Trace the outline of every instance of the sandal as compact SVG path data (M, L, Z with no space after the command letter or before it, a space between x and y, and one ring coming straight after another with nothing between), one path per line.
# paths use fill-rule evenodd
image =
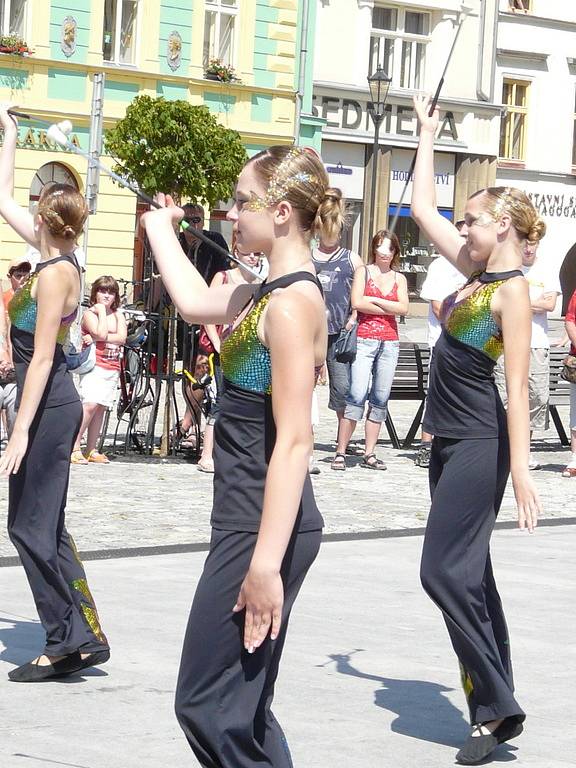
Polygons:
M336 453L334 459L332 460L331 467L332 470L337 470L341 471L346 470L346 458L345 454L341 453Z
M371 453L369 454L365 454L361 463L360 464L361 467L370 469L375 470L383 471L387 469L386 464L381 460L376 457L375 453Z
M90 463L106 464L110 463L109 459L103 454L99 452L95 449L92 449L88 455L87 460Z
M81 450L76 450L71 453L70 462L72 464L84 464L84 465L89 463L87 458L83 454Z
M566 478L576 477L576 468L575 468L568 466L562 471L562 477L568 477Z

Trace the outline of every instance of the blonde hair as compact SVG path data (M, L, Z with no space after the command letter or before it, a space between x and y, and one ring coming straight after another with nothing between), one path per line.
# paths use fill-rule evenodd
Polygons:
M75 242L81 233L88 214L88 208L84 196L69 184L53 184L43 189L38 204L38 213L52 236Z
M546 232L546 225L525 193L516 188L506 187L490 187L476 193L472 198L482 194L486 199L486 209L493 219L498 221L504 213L509 216L519 239L536 243L542 239Z
M314 151L310 149L281 146L272 146L256 155L248 161L262 181L267 191L260 202L262 208L286 200L298 213L300 224L303 230L309 238L317 237L323 240L335 239L339 234L344 224L344 203L340 189L329 187L328 176L320 159Z

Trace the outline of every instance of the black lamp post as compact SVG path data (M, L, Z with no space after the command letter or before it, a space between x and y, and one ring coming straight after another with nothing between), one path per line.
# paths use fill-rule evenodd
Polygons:
M369 224L369 239L373 236L376 191L380 125L384 117L384 110L392 78L391 79L379 65L376 70L367 78L369 86L372 107L369 111L374 125L374 138L372 164L372 175L371 198Z

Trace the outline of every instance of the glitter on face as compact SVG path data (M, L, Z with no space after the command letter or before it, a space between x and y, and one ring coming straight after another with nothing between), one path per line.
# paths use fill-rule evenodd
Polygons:
M268 189L263 197L259 197L255 193L251 193L251 198L243 204L243 209L252 212L259 212L278 203L283 200L291 189L302 184L320 184L320 180L316 177L306 172L300 171L290 174L289 167L294 159L306 153L306 150L293 147L288 153L276 170L270 182Z
M241 388L252 391L267 394L271 394L271 369L270 352L262 343L258 337L258 326L262 313L266 307L272 294L268 293L262 298L226 339L222 341L220 354L222 371L225 379Z
M503 341L502 332L493 317L491 309L492 299L496 289L506 281L502 280L483 284L469 296L456 304L457 291L445 300L442 311L445 329L453 337L465 344L479 350L495 361L503 354Z

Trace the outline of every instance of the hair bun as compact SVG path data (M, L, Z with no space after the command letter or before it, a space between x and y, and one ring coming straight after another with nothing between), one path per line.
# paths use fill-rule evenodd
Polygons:
M544 236L546 232L546 224L542 218L538 217L532 224L530 228L528 233L527 238L530 242L539 242Z
M322 199L337 203L342 199L342 191L338 188L329 188L325 191Z

